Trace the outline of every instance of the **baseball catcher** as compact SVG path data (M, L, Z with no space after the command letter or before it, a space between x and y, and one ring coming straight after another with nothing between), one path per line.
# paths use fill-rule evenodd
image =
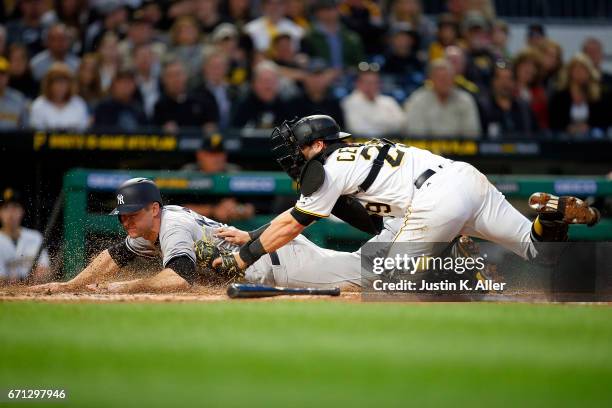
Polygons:
M294 207L279 215L269 224L261 228L258 237L250 241L232 254L234 259L217 257L212 265L220 270L244 269L254 264L264 255L278 250L295 238L309 225L332 214L339 204L345 208L343 215L348 216L352 209L346 209L346 202L356 204L372 216L366 228L380 231L375 240L394 243L410 242L413 255L437 255L436 243L449 243L459 235L466 235L494 242L526 259L533 259L545 251L540 242L567 240L568 224L584 224L593 225L599 221L599 212L575 197L558 197L543 193L535 193L530 199L530 206L540 213L533 223L512 206L484 175L468 163L450 160L425 150L376 139L364 144L350 144L345 141L350 135L341 131L334 119L325 115L311 115L292 122L285 122L274 130L271 136L274 152L280 165L291 177L299 182L301 195ZM388 256L393 256L393 245Z

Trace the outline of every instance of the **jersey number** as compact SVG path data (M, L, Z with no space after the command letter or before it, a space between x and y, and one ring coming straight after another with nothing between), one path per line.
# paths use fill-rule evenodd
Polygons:
M396 167L400 165L404 156L404 152L400 150L395 148L391 148L385 158L385 161L392 167ZM369 150L372 148L380 149L380 146L369 146L364 148L361 152L361 156L370 161L373 157L369 154ZM392 156L393 151L395 153L395 157Z

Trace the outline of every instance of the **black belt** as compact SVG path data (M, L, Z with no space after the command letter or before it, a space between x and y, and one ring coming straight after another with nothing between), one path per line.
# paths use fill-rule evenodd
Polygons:
M270 253L269 254L270 258L272 262L272 265L278 266L282 265L280 264L280 260L277 253L275 251Z
M418 176L414 183L415 187L418 189L433 175L437 172L431 169L427 169L422 173ZM438 165L438 168L442 169L443 167L442 165Z

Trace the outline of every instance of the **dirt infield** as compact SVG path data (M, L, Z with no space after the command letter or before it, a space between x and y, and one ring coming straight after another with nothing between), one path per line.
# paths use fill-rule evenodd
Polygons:
M225 287L219 286L205 286L197 285L190 291L171 293L144 293L124 294L80 292L71 292L50 294L30 293L27 286L20 285L0 288L0 301L26 301L49 302L97 302L101 303L110 302L153 302L157 303L172 302L212 302L233 300L227 296ZM358 292L343 292L339 297L321 296L280 296L257 299L245 299L256 301L267 301L277 299L305 300L322 299L338 301L360 301L362 295ZM245 301L241 299L236 301Z

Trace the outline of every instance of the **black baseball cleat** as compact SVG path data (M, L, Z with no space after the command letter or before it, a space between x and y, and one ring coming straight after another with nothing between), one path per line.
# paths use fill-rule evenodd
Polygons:
M601 217L599 211L595 208L590 206L584 201L572 196L557 196L546 193L538 192L531 195L529 199L529 206L534 210L538 212L543 220L552 221L562 221L567 224L584 224L589 226L593 226L599 222Z

